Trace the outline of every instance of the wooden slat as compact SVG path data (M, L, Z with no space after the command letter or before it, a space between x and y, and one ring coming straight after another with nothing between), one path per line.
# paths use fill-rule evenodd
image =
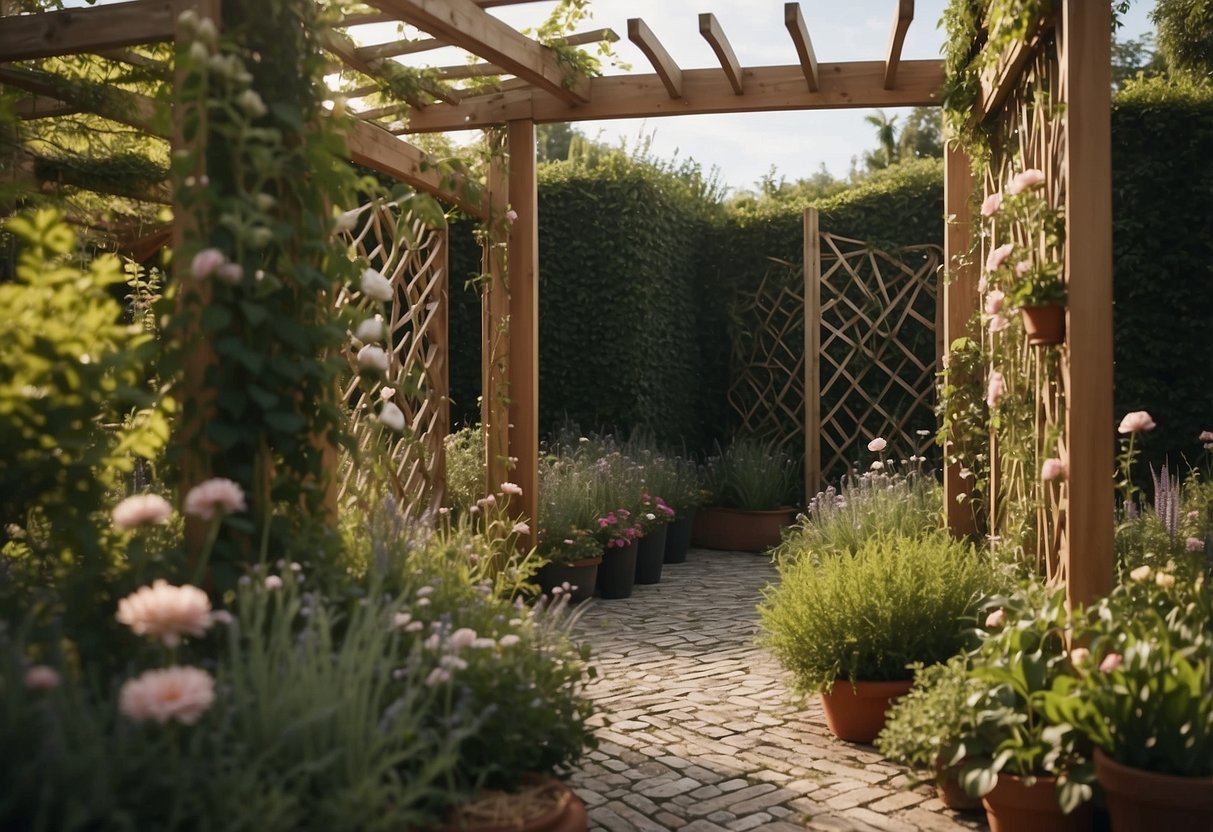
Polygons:
M489 63L475 63L471 64L456 65L434 68L432 71L439 80L450 80L498 76L508 74L502 67Z
M358 47L356 51L358 56L366 60L376 60L423 52L445 47L446 43L434 38L424 38L420 39L406 39L366 46Z
M714 15L710 13L701 13L699 17L699 30L701 34L713 49L730 84L737 95L743 95L744 89L740 67L732 48Z
M1048 18L1042 18L1030 31L1028 36L1022 40L1016 41L995 67L981 76L981 88L976 116L977 120L984 120L999 112L1003 104L1014 90L1022 74L1041 44L1041 33L1047 29Z
M539 384L538 278L539 274L538 216L535 131L533 121L515 121L507 125L507 144L509 155L509 205L517 216L508 229L508 256L510 333L509 398L510 454L517 460L511 475L522 490L517 513L529 519L531 530L538 530ZM533 535L523 541L527 548L535 544Z
M26 120L31 120L73 114L79 112L79 108L72 104L47 96L32 95L18 100L16 104L16 112L19 117Z
M377 12L348 15L340 20L337 25L338 28L348 28L356 26L393 22L397 21L397 17L389 12ZM489 8L533 2L537 2L541 0L471 0L478 6L482 8Z
M1110 79L1110 11L1107 4L1076 0L1062 0L1062 99L1066 107L1064 164L1067 197L1065 263L1068 292L1068 360L1063 367L1063 380L1066 384L1069 509L1061 556L1068 579L1067 592L1071 604L1090 604L1113 587L1113 488L1114 467L1112 234Z
M440 174L435 163L422 151L379 127L360 121L354 121L346 137L350 158L354 162L387 174L418 189L454 204L476 216L484 217L484 209L476 189L460 176L444 176Z
M567 104L585 104L590 98L590 81L584 77L566 78L566 71L552 52L481 9L469 0L372 0L371 5L391 13L453 46L461 47L487 61L501 66L511 74L525 79Z
M644 21L639 18L632 18L627 21L629 39L645 54L667 91L670 98L677 99L682 97L682 71Z
M784 9L785 25L794 43L802 71L810 92L817 92L820 84L820 75L816 57L802 12L798 2L787 2Z
M147 43L173 40L179 6L174 0L130 0L110 5L70 9L7 17L0 29L0 62L12 62L70 54L100 51Z
M913 19L914 13L914 0L898 0L897 11L892 27L888 48L886 53L884 85L885 89L893 89L907 31Z
M169 138L169 132L161 122L154 98L112 87L99 90L85 90L58 76L38 70L21 67L0 67L0 83L45 97L57 99L71 105L76 105L106 119L130 126L161 138Z
M822 464L821 449L821 386L820 367L821 337L820 327L821 321L821 246L818 211L812 207L805 209L803 218L804 236L803 249L804 271L804 403L805 459L804 475L805 501L811 500L820 489Z
M375 61L366 58L359 54L357 47L347 35L334 30L329 30L321 34L320 41L324 48L341 60L347 67L373 79L379 79L381 72ZM422 109L428 104L414 95L406 96L406 100L410 106L416 109Z
M565 43L572 46L585 45L600 43L604 41L612 43L616 42L620 39L618 35L612 28L601 28L572 34L563 39Z
M592 102L575 108L539 90L522 90L469 97L458 107L435 105L410 115L409 132L451 131L478 128L528 117L539 123L697 114L847 108L938 106L944 68L939 60L902 61L897 89L883 89L884 61L821 64L822 83L816 94L807 90L801 66L763 67L743 70L746 95L738 96L718 69L683 70L682 99L673 100L656 74L599 77L592 80Z
M101 57L134 66L144 67L155 66L162 66L167 73L169 69L167 65L161 65L158 61L129 49L107 49L94 53Z

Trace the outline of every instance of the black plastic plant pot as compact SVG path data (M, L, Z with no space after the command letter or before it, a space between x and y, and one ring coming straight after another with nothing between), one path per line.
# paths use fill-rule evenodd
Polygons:
M635 579L636 584L655 584L660 583L665 552L668 524L663 524L651 530L638 542L637 551Z
M638 544L634 541L624 548L608 548L604 554L603 561L598 569L597 582L597 594L604 599L622 599L630 597L634 587Z
M691 535L694 518L694 510L682 514L673 522L667 526L664 556L664 562L668 564L681 563L686 561L691 539Z

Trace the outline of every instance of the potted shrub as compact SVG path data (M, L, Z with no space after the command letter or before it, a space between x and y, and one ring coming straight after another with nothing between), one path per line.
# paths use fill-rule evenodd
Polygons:
M697 512L692 538L694 544L708 548L759 553L778 544L783 530L795 520L797 511L794 507L799 487L799 464L776 443L738 437L724 449L717 445L715 455L708 459L705 466L706 488L711 495L707 506Z
M639 584L654 584L660 582L666 546L668 528L674 512L660 496L654 496L646 492L642 495L637 520L642 535L638 542L635 581Z
M700 469L693 460L683 457L671 457L670 462L669 479L665 487L665 500L674 512L673 519L668 528L664 558L666 563L685 563L690 545L695 515L705 496Z
M585 600L593 595L599 566L602 562L603 544L594 534L598 512L592 501L591 473L587 461L576 455L548 455L542 461L539 472L539 515L536 554L544 564L539 570L537 577L541 588L549 594L557 587L571 593L573 601Z
M890 700L910 690L912 663L941 663L962 650L966 619L972 625L980 599L997 585L993 567L969 547L942 533L919 537L872 537L853 555L816 555L810 551L780 559L780 582L767 588L760 610L765 643L792 674L796 689L804 694L821 694L829 727L840 738L855 742L871 742L880 732Z
M608 443L595 454L590 470L593 491L592 503L600 513L594 522L593 532L604 548L603 559L598 571L597 592L602 598L617 599L630 597L634 588L638 545L642 532L638 519L643 493L643 472L635 462Z

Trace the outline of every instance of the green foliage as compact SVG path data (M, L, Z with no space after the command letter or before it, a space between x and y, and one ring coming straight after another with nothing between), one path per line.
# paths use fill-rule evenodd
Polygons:
M447 436L445 440L446 505L459 512L465 512L487 493L485 478L485 452L483 431L478 425L465 427Z
M948 464L959 466L958 470L966 473L962 480L968 487L963 497L980 529L985 522L989 481L989 434L986 404L985 366L981 343L974 338L962 337L952 342L939 382L937 410L940 422L938 441L944 448Z
M1151 19L1157 27L1158 45L1170 71L1194 80L1213 80L1213 3L1208 0L1157 0L1151 14Z
M712 496L708 499L711 505L742 510L774 510L799 503L800 480L801 470L799 462L775 442L743 437L738 437L722 449L718 444L714 453L705 463L705 486Z
M977 714L970 702L981 689L981 683L969 676L966 657L957 655L943 663L925 666L920 664L914 666L914 684L908 694L895 700L887 718L886 725L874 743L879 751L891 761L940 778L950 766L957 744L967 727L975 721Z
M791 672L796 689L806 694L829 688L837 681L876 681L908 678L911 663L941 663L964 648L964 629L972 626L980 601L998 586L995 568L970 547L941 534L918 537L875 537L865 541L856 554L786 559L780 563L780 583L767 588L760 610L765 642L783 666Z

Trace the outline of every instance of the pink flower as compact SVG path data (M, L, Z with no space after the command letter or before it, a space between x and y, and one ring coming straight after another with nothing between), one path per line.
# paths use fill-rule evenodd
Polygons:
M116 617L119 622L130 627L135 634L158 638L165 646L173 648L179 645L184 634L200 638L213 623L209 598L205 592L193 586L172 586L162 579L157 579L151 587L144 586L120 601Z
M996 629L1001 627L1007 622L1007 616L1005 611L1000 608L989 613L985 621L985 625L987 629Z
M513 222L517 220L518 216L517 211L510 209L505 213L505 217L509 222Z
M1125 415L1122 419L1118 429L1119 433L1124 434L1143 432L1153 430L1156 426L1151 416L1145 411L1134 411Z
M522 488L516 484L511 482L504 482L500 484L500 491L506 494L517 496L524 494Z
M518 534L525 535L530 534L530 529L527 523L523 522L514 523L513 532Z
M193 667L172 666L164 669L146 671L142 675L123 684L120 692L119 709L127 717L137 722L153 720L163 725L172 719L184 724L193 724L215 702L214 679L204 670Z
M166 499L156 494L141 494L126 498L116 505L111 514L113 525L121 531L126 531L147 523L163 523L172 515L173 509Z
M993 290L987 295L986 302L986 312L990 315L998 315L1003 310L1005 299L1005 293L999 290Z
M1066 474L1066 468L1060 459L1054 458L1049 458L1044 461L1041 471L1041 480L1047 482L1055 480L1059 478L1064 478Z
M1205 430L1200 433L1198 440L1203 443L1213 443L1213 431Z
M213 519L217 508L225 514L247 510L244 493L240 486L232 480L224 478L212 478L201 483L190 490L185 497L184 506L185 513L206 520Z
M1072 665L1076 667L1086 663L1090 657L1090 651L1084 647L1078 647L1070 650L1069 657Z
M1108 673L1115 670L1122 664L1123 658L1120 654L1114 652L1106 655L1101 662L1099 666L1100 672Z
M425 684L429 687L434 687L440 684L450 681L451 675L449 671L443 668L439 667L432 670L425 680Z
M283 585L283 581L281 577L276 575L268 575L263 582L266 589L272 591L281 589Z
M1003 314L996 314L991 317L989 324L989 332L994 333L999 332L1006 329L1009 325L1009 321Z
M1007 243L991 250L987 258L986 267L987 272L993 272L1000 268L1010 255L1015 247L1012 243Z
M23 681L26 688L32 691L48 691L58 687L61 682L60 674L54 669L46 665L40 664L32 666L26 670Z
M867 448L870 452L877 453L881 452L886 449L887 445L886 440L880 437L876 437L868 443Z
M221 265L215 272L215 276L220 280L230 285L237 285L243 280L243 267L238 263L232 262L228 262Z
M988 287L988 280L986 275L983 273L978 282L978 290L979 294L984 294Z
M1190 552L1196 552L1203 551L1204 547L1204 541L1195 537L1188 537L1185 541L1185 549Z
M193 258L191 262L191 273L194 278L200 280L208 278L226 262L226 256L219 249L211 247L200 250Z
M610 524L606 518L598 518L598 524L600 528L605 528Z
M988 380L987 397L986 401L988 406L992 408L996 407L1006 390L1004 376L998 371L992 371Z
M1010 195L1016 195L1025 191L1033 189L1044 184L1046 178L1044 173L1038 169L1027 169L1013 178L1008 184L1006 190Z
M997 192L991 194L985 198L981 207L981 213L983 217L990 217L997 213L1001 209L1002 203L1002 194Z
M470 628L465 628L456 629L449 638L449 645L454 649L461 649L470 647L477 637L476 631Z
M1023 260L1015 265L1015 269L1016 275L1022 277L1032 270L1032 264L1030 260Z
M377 417L380 422L387 427L397 432L403 432L406 425L405 416L399 407L390 401L385 401ZM478 508L474 506L471 508Z

